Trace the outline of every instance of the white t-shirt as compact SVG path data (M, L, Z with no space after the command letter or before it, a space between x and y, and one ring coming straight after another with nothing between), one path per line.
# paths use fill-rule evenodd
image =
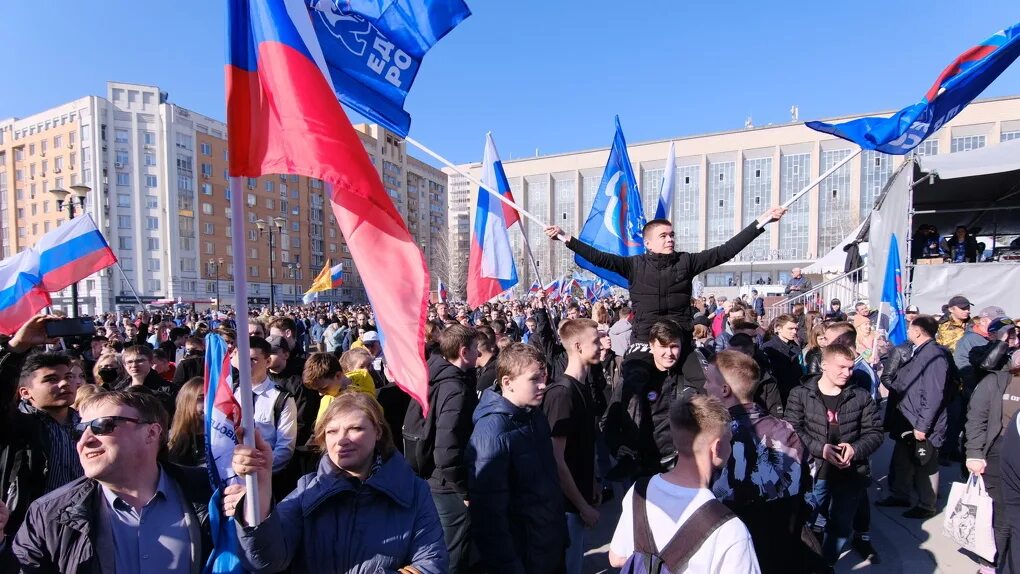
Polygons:
M692 557L683 571L695 574L759 574L760 570L750 535L744 524L735 516L717 528ZM704 503L714 498L712 491L705 488L687 488L670 483L657 474L649 482L646 494L646 504L648 519L656 547L661 550L671 539L685 521ZM622 513L610 546L611 552L622 557L630 557L634 551L633 502L634 490L633 486L622 500Z

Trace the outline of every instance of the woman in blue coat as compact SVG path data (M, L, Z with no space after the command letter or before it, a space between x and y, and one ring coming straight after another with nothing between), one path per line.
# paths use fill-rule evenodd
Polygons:
M257 474L262 515L257 527L243 524L243 485L233 485L224 490L224 513L236 517L242 567L254 574L271 574L290 567L292 572L324 574L416 572L422 574L444 574L448 569L448 556L439 519L427 482L417 477L397 450L377 400L363 393L343 393L332 401L315 427L316 442L325 450L316 472L301 478L296 489L275 507L272 502L272 449L257 435L255 448L236 446L231 464L238 475Z

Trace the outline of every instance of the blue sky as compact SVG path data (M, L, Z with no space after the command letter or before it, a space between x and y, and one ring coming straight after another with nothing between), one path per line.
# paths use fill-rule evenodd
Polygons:
M898 108L917 101L945 66L962 51L1000 29L1020 21L1020 5L1015 0L818 2L814 1L768 1L692 2L676 0L467 0L474 13L428 54L405 106L413 116L411 135L457 162L480 161L485 132L492 130L503 159L606 146L613 137L613 115L619 113L628 141L633 142L741 128L749 114L757 125L789 121L789 106L799 105L801 120ZM219 0L53 0L41 2L7 1L0 11L0 35L8 46L0 92L0 118L26 115L87 94L104 95L106 79L160 85L176 103L217 118L224 118L223 65L226 2ZM985 96L1020 94L1020 64L1016 64L986 91Z

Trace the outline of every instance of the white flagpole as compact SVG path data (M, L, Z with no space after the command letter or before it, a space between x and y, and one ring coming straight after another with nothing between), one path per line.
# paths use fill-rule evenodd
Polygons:
M143 312L145 309L144 304L138 295L133 286L130 280L123 269L119 260L116 263L117 268L119 269L129 289L136 300L139 304Z
M787 208L798 200L809 191L819 184L826 178L831 175L837 170L847 164L856 157L862 153L863 148L858 148L856 151L850 154L845 158L831 167L825 172L817 177L788 200L781 206ZM770 222L758 222L758 228L761 229Z
M473 184L487 191L492 195L507 205L515 209L522 215L528 218L543 228L550 226L539 218L521 207L516 203L506 198L497 190L492 189L463 171L447 159L410 137L405 137L406 142L413 145L430 156L456 172Z
M237 325L236 349L239 375L238 384L241 412L241 425L244 431L243 441L245 446L255 447L254 405L251 376L250 347L247 331L249 312L247 298L247 270L244 264L245 258L245 234L244 225L245 217L241 177L229 177L229 184L231 199L231 232L234 272L235 295L234 306ZM247 523L252 526L259 525L261 513L257 475L248 473L245 477L246 494L245 499L245 514Z

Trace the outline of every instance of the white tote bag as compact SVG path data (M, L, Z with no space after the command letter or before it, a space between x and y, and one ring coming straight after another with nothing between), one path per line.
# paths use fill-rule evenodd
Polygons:
M992 522L993 504L985 489L982 476L972 474L966 483L957 482L953 483L944 514L943 534L964 548L991 562L995 557L996 550Z

